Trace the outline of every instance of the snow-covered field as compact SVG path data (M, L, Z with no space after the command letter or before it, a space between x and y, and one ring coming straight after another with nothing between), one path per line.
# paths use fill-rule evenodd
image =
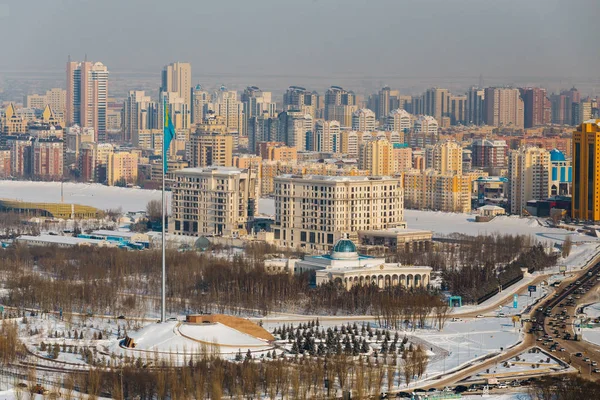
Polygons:
M72 183L65 182L64 187L64 202L91 206L103 210L120 208L125 212L130 212L145 210L147 203L151 200L161 200L161 192L156 190L148 190L105 186L100 184ZM0 185L0 199L10 199L33 202L61 202L61 182L43 182L13 181L1 180Z

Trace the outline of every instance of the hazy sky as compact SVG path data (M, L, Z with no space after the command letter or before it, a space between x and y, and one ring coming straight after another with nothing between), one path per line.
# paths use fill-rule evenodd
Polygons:
M249 76L330 77L337 73L361 77L470 77L479 75L501 77L598 77L600 69L600 34L597 20L600 15L600 0L224 0L0 0L0 31L5 42L0 71L53 69L62 70L69 54L76 60L81 60L87 52L89 60L101 60L113 71L158 72L164 64L177 60L192 62L194 75L228 74Z

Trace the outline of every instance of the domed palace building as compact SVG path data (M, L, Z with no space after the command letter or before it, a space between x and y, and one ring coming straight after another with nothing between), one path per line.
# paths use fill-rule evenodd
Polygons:
M430 282L431 267L404 265L397 263L386 263L384 258L377 258L359 254L354 243L345 235L335 244L329 254L313 256L307 256L302 260L295 263L295 273L301 273L315 270L317 286L332 281L340 281L348 290L354 285L366 285L375 284L382 288L401 285L409 288L414 287L426 287Z

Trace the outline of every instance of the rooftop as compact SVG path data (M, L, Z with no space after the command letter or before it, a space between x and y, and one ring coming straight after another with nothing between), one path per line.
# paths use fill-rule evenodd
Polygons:
M68 236L46 235L35 236L27 235L22 235L17 238L17 240L36 241L43 242L51 244L70 244L75 245L84 244L96 244L107 243L102 240L92 239L88 239L72 237Z
M369 176L337 176L315 175L308 175L286 174L282 174L274 179L293 179L312 180L319 181L342 182L350 182L348 181L359 182L376 181L391 180L398 181L398 179L390 176L379 176L375 177Z
M232 167L224 167L218 166L220 167L204 167L186 168L173 172L176 174L189 174L212 173L234 175L244 173L248 170Z

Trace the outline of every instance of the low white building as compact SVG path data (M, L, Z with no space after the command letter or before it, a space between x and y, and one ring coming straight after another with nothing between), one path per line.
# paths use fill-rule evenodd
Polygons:
M105 240L71 237L67 236L47 235L34 236L26 235L22 235L15 239L16 243L21 243L30 246L52 246L65 247L86 246L109 247L117 247L116 243L112 243Z
M358 254L355 244L344 236L334 246L329 254L314 256L307 256L302 260L296 262L295 273L301 273L315 270L316 278L316 284L320 285L332 281L339 281L348 289L355 285L368 285L375 284L382 288L401 285L409 288L426 286L430 284L431 267L402 265L398 263L386 263L384 258L377 258Z

